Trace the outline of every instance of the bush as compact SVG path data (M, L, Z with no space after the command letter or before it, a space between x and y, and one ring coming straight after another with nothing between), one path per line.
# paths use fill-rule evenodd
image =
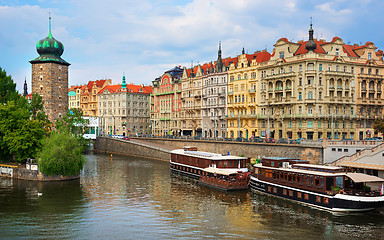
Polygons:
M82 148L78 141L75 137L70 134L66 132L53 132L52 135L44 140L43 146L42 150L39 155L39 162L38 160L39 169L43 174L48 175L58 175L69 176L78 175L83 168L85 163L85 159L83 155Z

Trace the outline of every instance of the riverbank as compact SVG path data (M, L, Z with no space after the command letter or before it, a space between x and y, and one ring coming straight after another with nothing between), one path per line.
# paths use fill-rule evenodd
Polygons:
M55 175L51 176L46 175L42 173L38 170L38 168L37 164L20 164L20 165L12 163L7 163L9 164L0 164L0 177L18 179L22 180L39 181L62 181L78 179L80 178L80 175L70 176Z

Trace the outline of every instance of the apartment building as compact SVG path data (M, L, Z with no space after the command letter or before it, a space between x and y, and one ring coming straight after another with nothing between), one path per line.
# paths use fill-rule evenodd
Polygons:
M148 134L151 132L150 125L150 95L152 92L152 87L150 86L127 84L124 75L121 84L115 85L107 85L98 92L98 112L101 134L108 135L121 135L125 136L129 134L133 134L137 135L144 134Z
M258 51L252 54L246 54L244 48L243 49L242 54L231 60L230 66L227 72L229 80L228 85L228 100L227 104L228 112L228 134L230 138L235 138L239 137L246 138L250 138L254 136L260 135L258 124L258 118L257 114L258 110L258 102L259 86L258 69L261 63L267 62L272 55L265 51Z
M181 135L181 123L180 119L181 105L181 79L183 74L183 70L178 66L167 71L161 76L152 81L153 93L151 96L151 108L152 134L159 136L168 135Z

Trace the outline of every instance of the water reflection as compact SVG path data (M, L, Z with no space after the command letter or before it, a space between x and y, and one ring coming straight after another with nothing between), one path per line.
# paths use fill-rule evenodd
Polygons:
M86 154L87 161L80 180L54 183L40 183L7 179L0 179L0 236L5 239L22 238L99 239L202 239L320 239L363 239L384 239L384 217L380 214L337 215L278 198L244 191L236 192L226 192L199 185L195 180L170 173L169 163L154 160L114 155L111 161L110 154Z

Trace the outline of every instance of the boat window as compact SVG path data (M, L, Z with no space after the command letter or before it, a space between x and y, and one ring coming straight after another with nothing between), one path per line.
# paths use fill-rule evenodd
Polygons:
M275 163L273 160L271 163L272 168L273 166L274 168Z
M291 182L292 182L292 175L290 173L288 176L288 181Z
M229 166L232 167L233 166L233 162L231 161L229 161Z
M336 177L336 186L337 186L341 189L345 188L344 187L343 180L343 176L338 176L340 177Z
M315 185L318 186L320 185L320 180L317 176L315 179Z

